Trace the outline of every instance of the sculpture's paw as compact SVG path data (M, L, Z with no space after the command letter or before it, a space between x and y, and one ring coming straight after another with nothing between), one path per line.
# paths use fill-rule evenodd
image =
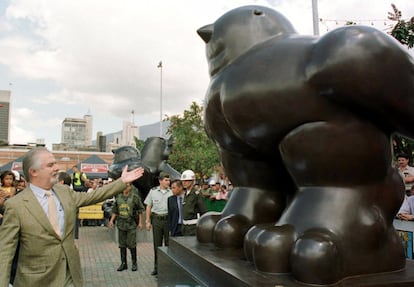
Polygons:
M213 242L213 236L214 228L216 224L220 219L221 217L220 218L221 213L217 212L208 212L202 216L199 220L197 226L197 240L201 243L206 243Z
M243 248L244 248L244 254L247 261L253 262L253 251L254 247L258 244L257 241L258 238L261 233L265 232L266 228L268 228L274 226L274 224L268 224L264 225L256 225L250 228L248 232L247 232L245 236Z
M226 248L243 248L243 240L246 233L251 226L251 224L246 217L239 215L230 215L219 220L216 225L214 229L214 242L217 247Z
M251 223L243 216L239 215L230 215L223 218L221 213L213 212L208 212L202 216L199 220L197 228L197 240L202 243L214 242L217 247L226 248L243 248L243 238L247 231L251 227Z
M321 230L309 230L297 239L291 254L290 261L292 274L297 280L312 284L321 284L325 285L334 283L344 278L343 269L341 263L341 258L342 258L337 245L330 234Z
M366 238L355 233L345 236L342 234L334 234L326 229L317 228L307 230L296 240L290 256L291 273L296 280L309 284L324 285L333 284L349 277L375 273L392 272L404 268L405 262L405 255L400 241L392 228L385 232L381 230L378 234L381 234L381 246L376 246L369 248L363 243ZM380 237L373 232L370 236ZM366 241L371 243L371 237Z
M246 258L253 261L256 267L260 271L274 273L290 273L290 256L295 240L296 234L293 226L291 225L274 226L264 225L259 225L251 228L245 237L244 248Z

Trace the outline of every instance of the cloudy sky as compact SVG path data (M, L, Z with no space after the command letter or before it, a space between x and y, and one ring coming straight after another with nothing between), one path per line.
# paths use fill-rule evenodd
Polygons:
M94 118L93 133L100 131L107 133L121 130L123 121L132 119L131 110L135 111L134 121L138 126L158 122L160 115L160 97L161 71L157 66L159 62L163 62L162 77L163 115L181 114L194 101L201 104L209 81L207 64L204 54L204 44L196 33L197 28L213 22L224 13L236 7L253 4L272 7L284 14L301 34L312 34L312 0L176 0L76 0L0 0L0 90L12 90L10 143L27 143L43 137L48 147L60 141L62 120L67 117L81 118L89 112ZM414 15L414 6L412 0L337 0L318 0L321 35L343 24L348 20L385 30L392 22L387 20L387 14L391 9L391 3L396 4L406 19Z

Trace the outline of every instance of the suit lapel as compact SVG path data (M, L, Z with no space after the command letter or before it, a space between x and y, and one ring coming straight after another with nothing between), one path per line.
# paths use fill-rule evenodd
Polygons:
M66 236L69 229L69 223L72 222L71 218L74 218L75 215L73 213L71 208L69 204L70 201L68 197L69 195L68 190L59 186L60 185L55 185L54 184L53 189L59 200L63 208L64 212L64 234L62 235L62 239Z
M55 234L55 233L50 223L48 218L37 199L34 194L32 190L29 188L25 190L27 191L21 193L23 203L25 207L28 211L38 222L42 227L48 231L53 234Z

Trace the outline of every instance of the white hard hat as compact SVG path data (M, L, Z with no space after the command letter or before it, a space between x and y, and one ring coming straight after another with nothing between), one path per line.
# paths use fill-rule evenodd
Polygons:
M195 180L195 175L193 171L191 170L185 170L182 174L181 176L181 180Z
M216 182L213 178L209 183L209 185L215 185L216 183Z

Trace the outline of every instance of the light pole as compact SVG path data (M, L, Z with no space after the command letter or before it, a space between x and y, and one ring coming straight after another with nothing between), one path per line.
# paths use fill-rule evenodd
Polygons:
M318 4L318 0L312 0L312 6L313 24L313 32L315 36L319 36L319 27Z
M162 61L160 61L157 67L160 68L160 137L162 137L163 130L162 117L162 70L163 66L162 65Z

